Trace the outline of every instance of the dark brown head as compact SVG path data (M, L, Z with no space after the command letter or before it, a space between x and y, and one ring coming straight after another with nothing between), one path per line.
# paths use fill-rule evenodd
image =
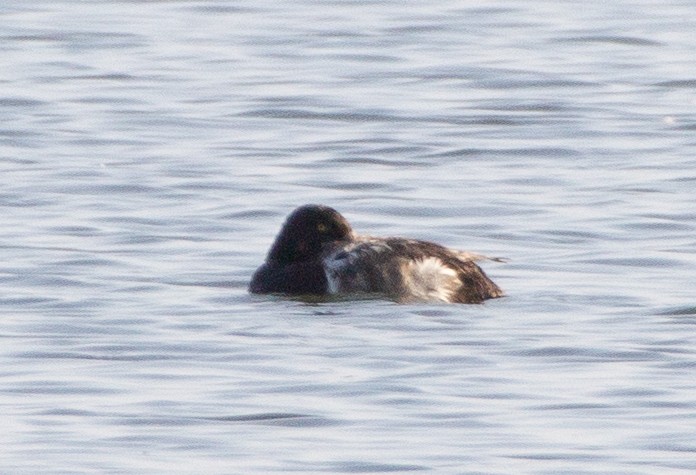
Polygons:
M323 247L326 243L353 239L353 232L348 222L342 215L332 208L321 205L305 205L296 209L289 215L268 254L267 260L285 264L295 262L308 261L319 257Z

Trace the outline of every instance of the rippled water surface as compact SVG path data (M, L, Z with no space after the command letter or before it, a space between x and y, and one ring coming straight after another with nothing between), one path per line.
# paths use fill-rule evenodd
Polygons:
M688 474L696 470L696 7L690 0L605 2L467 1L226 2L219 1L93 2L55 1L0 2L0 253L0 414L0 473L371 473L375 472ZM315 303L247 295L246 286L288 211L310 201L336 206L362 233L411 236L508 259L483 265L508 296L482 305L399 305L385 301Z

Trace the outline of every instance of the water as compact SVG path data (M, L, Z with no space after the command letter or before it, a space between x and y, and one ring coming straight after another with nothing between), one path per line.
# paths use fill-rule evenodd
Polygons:
M696 254L695 250L696 10L691 1L647 2L467 2L405 3L396 1L304 2L161 1L157 2L6 2L0 5L0 146L1 187L0 345L0 472L5 473L371 473L375 472L683 474L696 472ZM510 260L483 266L509 296L480 306L398 305L383 301L312 303L247 295L246 284L289 210L308 201L334 205L363 233L421 238Z

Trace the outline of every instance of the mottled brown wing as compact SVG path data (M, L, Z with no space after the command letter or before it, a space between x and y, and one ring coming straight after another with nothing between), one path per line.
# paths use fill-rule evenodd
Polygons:
M480 267L471 260L462 260L459 256L460 252L451 250L441 245L425 241L391 238L386 240L386 244L393 249L396 253L405 255L410 258L420 260L430 257L436 257L448 266L456 271L461 283L460 287L453 297L453 302L462 303L480 303L487 299L503 296L503 292L485 273Z

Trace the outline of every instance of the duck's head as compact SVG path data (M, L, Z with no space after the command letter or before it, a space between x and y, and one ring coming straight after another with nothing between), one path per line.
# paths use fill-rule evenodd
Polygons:
M352 228L344 217L334 209L327 206L310 204L302 206L296 209L288 216L266 259L280 263L287 263L311 260L318 257L321 253L323 247L326 243L351 239L353 235Z

